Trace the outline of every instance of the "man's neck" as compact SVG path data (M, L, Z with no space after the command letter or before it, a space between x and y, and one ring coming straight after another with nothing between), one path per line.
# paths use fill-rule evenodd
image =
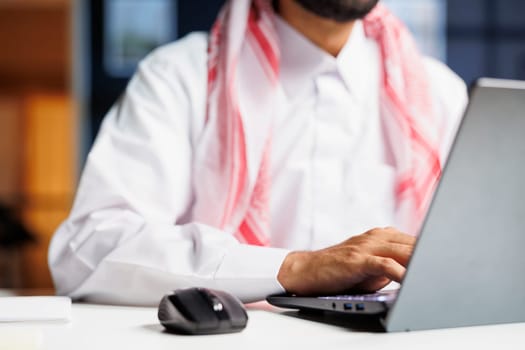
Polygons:
M276 0L277 9L280 16L293 27L316 45L333 56L336 57L342 49L347 41L354 25L354 21L346 22L343 23L320 17L308 11L293 0Z

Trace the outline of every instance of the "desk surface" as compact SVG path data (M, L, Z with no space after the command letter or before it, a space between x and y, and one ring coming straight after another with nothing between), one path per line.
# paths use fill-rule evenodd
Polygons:
M445 349L465 347L473 349L495 348L502 349L525 349L525 323L402 333L377 333L353 330L341 320L332 324L323 323L319 320L306 319L297 312L273 308L264 302L248 306L249 320L247 328L241 333L222 335L200 336L184 336L165 333L157 320L155 308L147 308L77 304L73 305L71 322L66 323L0 324L0 342L11 344L9 348L54 350L69 349L81 350L104 349L148 350L199 349L279 349L288 346L294 349L404 349Z

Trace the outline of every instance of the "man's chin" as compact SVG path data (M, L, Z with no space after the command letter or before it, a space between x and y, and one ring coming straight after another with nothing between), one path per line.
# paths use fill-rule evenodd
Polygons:
M307 10L321 17L339 22L348 22L363 18L376 6L379 0L293 0Z

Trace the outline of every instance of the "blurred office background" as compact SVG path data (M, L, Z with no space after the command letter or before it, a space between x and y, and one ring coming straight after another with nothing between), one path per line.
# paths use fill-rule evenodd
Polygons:
M122 92L140 59L157 46L176 39L194 30L208 30L223 0L0 0L0 287L46 288L52 286L47 264L47 248L53 232L69 212L84 159L105 113ZM525 79L525 0L382 0L406 22L415 35L421 50L445 62L469 84L479 76Z

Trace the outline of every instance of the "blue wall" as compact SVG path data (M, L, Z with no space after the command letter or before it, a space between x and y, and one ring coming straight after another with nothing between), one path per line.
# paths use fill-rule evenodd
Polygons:
M447 62L451 68L457 72L466 82L470 83L478 77L483 76L525 80L525 1L521 0L448 0L448 26L447 31L448 43Z

